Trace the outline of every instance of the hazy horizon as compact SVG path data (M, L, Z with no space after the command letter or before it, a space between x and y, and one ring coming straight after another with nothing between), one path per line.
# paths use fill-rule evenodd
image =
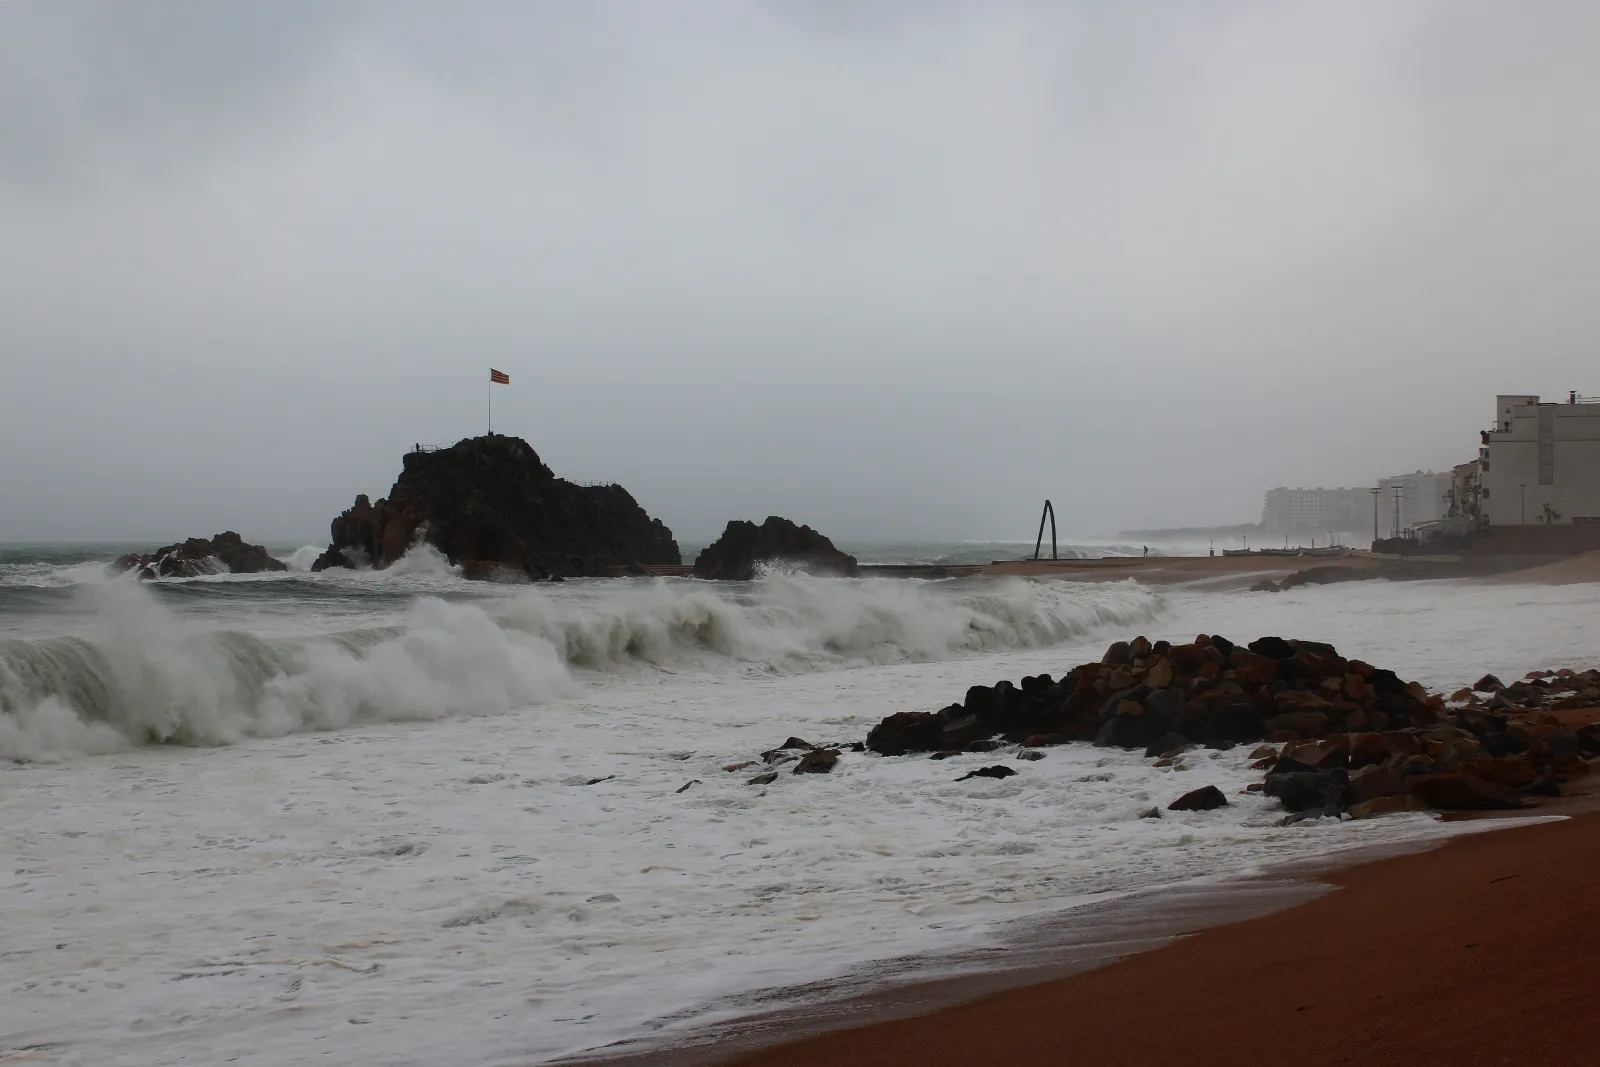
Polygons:
M1600 80L1600 8L1559 0L1535 6L1432 0L1207 4L822 2L520 4L100 2L14 0L0 11L0 541L169 541L233 528L254 542L316 541L358 493L386 494L412 442L445 443L483 432L490 365L513 377L494 394L494 430L525 437L560 477L619 482L683 541L708 540L730 519L782 514L842 540L1032 539L1042 499L1054 500L1063 534L1256 522L1268 487L1352 485L1472 459L1496 393L1600 393L1589 356L1600 321L1594 266L1600 146L1584 132Z

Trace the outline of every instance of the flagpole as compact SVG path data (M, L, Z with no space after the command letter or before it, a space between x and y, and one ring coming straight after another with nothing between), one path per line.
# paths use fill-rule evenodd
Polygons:
M492 375L488 387L488 436L492 436L492 408L493 383Z

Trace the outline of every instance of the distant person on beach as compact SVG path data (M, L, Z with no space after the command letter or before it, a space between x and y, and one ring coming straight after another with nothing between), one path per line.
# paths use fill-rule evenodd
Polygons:
M1148 546L1143 546L1143 556L1147 558L1149 553Z

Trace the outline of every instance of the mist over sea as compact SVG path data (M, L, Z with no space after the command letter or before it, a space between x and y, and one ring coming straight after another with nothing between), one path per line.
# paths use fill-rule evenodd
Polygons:
M1484 673L1593 663L1598 594L1589 586L1366 582L1265 594L1174 586L1003 578L825 580L775 571L750 584L631 578L514 586L469 582L427 548L384 571L307 573L316 548L277 546L290 572L141 582L104 567L124 546L0 546L0 847L12 872L0 904L9 947L0 964L0 1035L80 1063L153 1064L189 1059L267 1065L321 1062L328 1032L382 1017L362 1038L363 1060L399 1064L537 1062L619 1041L660 1042L772 999L756 992L867 972L892 982L895 958L997 944L1041 917L1134 891L1232 877L1331 850L1450 832L1426 816L1280 827L1275 801L1239 793L1253 779L1246 751L1199 753L1179 767L1155 767L1139 753L1062 745L1027 763L1004 751L938 760L846 753L835 772L750 784L762 764L730 771L787 738L856 742L884 715L957 702L970 685L1072 668L1118 637L1309 636L1434 687L1455 687ZM978 562L1032 555L1031 543L844 545L867 562ZM1201 785L1220 786L1232 803L1218 812L1144 814ZM956 780L994 762L1017 768L1015 778ZM1066 551L1138 553L1143 546L1077 546Z

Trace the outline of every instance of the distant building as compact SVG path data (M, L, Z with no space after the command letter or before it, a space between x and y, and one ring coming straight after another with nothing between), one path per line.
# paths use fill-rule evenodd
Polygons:
M1262 523L1264 533L1269 536L1312 535L1363 530L1370 514L1370 493L1365 489L1331 488L1296 488L1278 487L1265 492Z
M1377 505L1379 534L1384 537L1403 535L1410 529L1425 523L1431 523L1446 517L1451 496L1453 472L1418 471L1381 479L1378 484Z
M1534 395L1498 395L1494 428L1482 433L1479 460L1479 509L1482 520L1491 527L1600 523L1600 402L1570 394L1567 404L1543 403Z

